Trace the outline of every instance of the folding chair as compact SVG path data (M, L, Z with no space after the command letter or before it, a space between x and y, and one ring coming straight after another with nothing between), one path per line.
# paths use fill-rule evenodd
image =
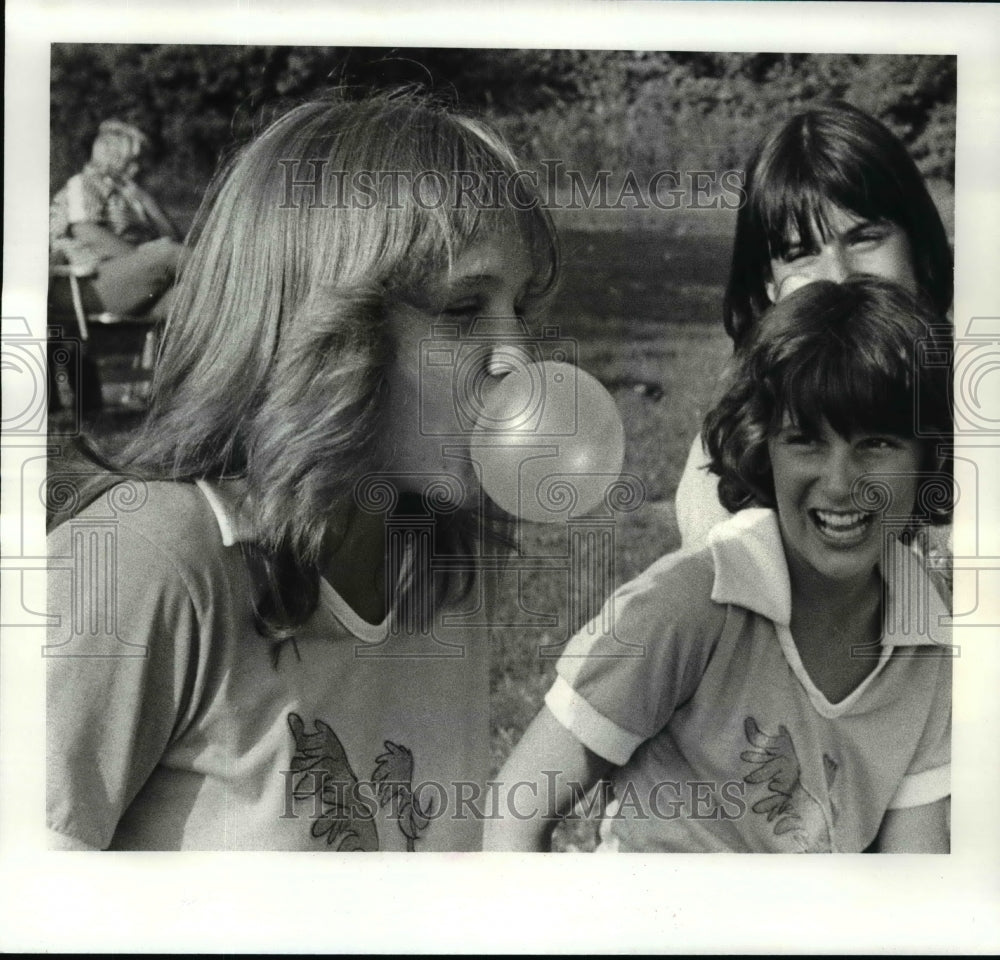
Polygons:
M73 317L80 343L80 381L69 384L85 411L102 407L107 409L142 410L147 403L158 342L157 322L146 316L123 315L102 311L87 311L81 282L96 274L96 267L75 265L68 263L50 264L49 322L53 326L61 326L67 335L67 314L53 301L52 292L58 283L68 284ZM59 397L51 397L49 405L59 407ZM57 391L57 385L50 376L50 391Z

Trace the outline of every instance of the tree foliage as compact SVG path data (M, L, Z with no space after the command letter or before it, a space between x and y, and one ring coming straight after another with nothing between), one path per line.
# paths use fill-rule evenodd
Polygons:
M54 44L51 61L51 186L55 189L86 160L99 122L113 116L136 123L152 137L155 172L149 181L168 204L188 211L197 201L220 158L284 106L342 84L359 88L419 85L497 122L528 157L560 159L585 173L627 167L648 175L656 169L737 169L763 130L802 103L835 98L846 99L878 116L905 141L925 175L953 181L956 59L948 56L679 53L636 51L166 45Z

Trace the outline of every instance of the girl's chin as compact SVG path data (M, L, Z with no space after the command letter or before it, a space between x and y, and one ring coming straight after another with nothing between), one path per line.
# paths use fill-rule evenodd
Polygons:
M397 489L400 494L421 498L427 508L435 512L453 512L460 509L472 509L477 506L482 495L480 486L476 477L471 472L467 474L461 471L437 469L420 475L415 474L412 478L397 478Z
M843 529L829 530L811 518L800 530L799 537L791 537L785 532L783 537L787 556L793 565L833 583L837 583L866 578L877 568L880 557L876 536L875 516L868 514L865 519L843 524Z

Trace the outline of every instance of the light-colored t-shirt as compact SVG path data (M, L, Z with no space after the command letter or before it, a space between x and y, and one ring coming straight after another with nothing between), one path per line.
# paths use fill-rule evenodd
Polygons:
M588 749L618 766L613 777L615 801L601 830L606 842L620 850L692 852L861 852L874 841L886 810L930 803L950 794L951 647L946 607L916 552L895 541L882 572L888 588L883 635L879 644L857 648L856 655L877 658L877 667L845 698L832 704L813 683L801 661L790 632L791 586L775 512L752 508L713 529L707 548L666 556L616 594L602 615L610 630L587 626L571 640L557 666L558 676L545 701L552 712Z
M324 579L316 612L294 640L277 644L255 630L238 514L228 491L205 484L151 483L130 503L127 488L117 487L50 535L49 607L57 622L50 629L47 653L48 821L54 846L126 849L381 850L475 850L480 846L482 790L489 769L487 613L490 601L481 578L467 602L438 613L428 633L362 621Z

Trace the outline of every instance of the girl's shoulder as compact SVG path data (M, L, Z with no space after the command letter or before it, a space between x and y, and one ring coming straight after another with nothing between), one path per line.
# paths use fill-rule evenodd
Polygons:
M657 583L668 582L683 582L691 586L693 594L700 594L706 590L710 592L714 577L715 566L712 551L707 544L695 547L681 547L677 551L665 554L654 561L635 579L640 582L646 580Z
M710 630L721 629L729 608L742 608L772 619L787 622L791 600L787 566L776 516L773 510L755 508L742 511L712 528L703 546L686 548L660 558L619 592L623 599L646 597L648 604L669 604L672 620L681 619L692 627L707 624Z
M226 548L216 515L202 490L193 482L169 481L146 481L135 478L127 478L111 486L91 503L50 532L48 538L50 556L71 550L74 538L96 536L113 546L115 556L122 559L142 554L152 564L158 554L177 568L202 567L223 556Z
M647 622L662 622L666 616L679 627L688 624L701 632L715 633L722 628L726 614L725 609L712 600L716 579L716 566L711 547L704 547L684 549L660 557L635 578L618 589L616 596L618 606L628 617Z

